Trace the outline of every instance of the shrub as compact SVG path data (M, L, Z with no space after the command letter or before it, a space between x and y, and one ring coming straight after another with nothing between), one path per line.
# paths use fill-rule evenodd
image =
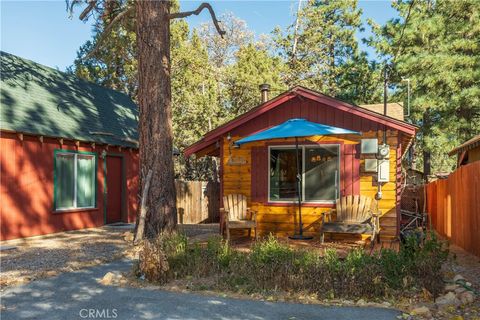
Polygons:
M154 242L146 242L140 257L140 270L149 280L163 283L172 279L198 279L209 278L210 289L217 289L251 293L278 291L299 292L314 294L324 298L342 297L346 298L377 297L407 289L420 289L425 288L436 295L443 285L442 280L438 275L440 269L448 254L443 245L434 235L429 235L423 243L412 239L407 239L398 252L391 250L382 250L379 254L371 255L361 249L352 250L344 259L340 258L335 250L327 249L322 256L318 251L308 250L295 250L279 242L273 235L254 244L249 253L233 250L221 237L211 237L203 247L197 244L189 245L186 236L175 234L161 236ZM206 288L203 282L199 287Z

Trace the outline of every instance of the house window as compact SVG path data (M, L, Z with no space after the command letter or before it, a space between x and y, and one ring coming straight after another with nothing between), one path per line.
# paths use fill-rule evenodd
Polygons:
M339 192L339 145L333 144L327 145L299 146L298 157L298 161L302 177L301 194L303 202L319 202L332 203L338 198ZM298 197L296 184L297 180L296 152L295 147L269 147L269 163L270 167L269 182L269 201L278 202L286 202L297 201Z
M55 205L55 209L60 210L82 208L91 208L95 207L96 201L96 156L91 153L78 153L67 151L56 151L55 154Z

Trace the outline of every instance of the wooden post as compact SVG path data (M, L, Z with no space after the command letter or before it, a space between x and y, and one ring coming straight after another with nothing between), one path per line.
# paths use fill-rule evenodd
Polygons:
M139 220L135 236L134 243L136 244L142 240L143 240L145 227L145 222L148 209L146 204L146 200L148 192L150 186L150 182L152 177L152 170L149 170L146 178L145 185L145 186L142 192L142 197L140 207L140 213Z

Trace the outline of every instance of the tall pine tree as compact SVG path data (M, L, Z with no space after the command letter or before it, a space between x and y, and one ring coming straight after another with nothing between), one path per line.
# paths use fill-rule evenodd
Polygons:
M388 61L394 65L391 82L400 83L402 77L411 79L412 98L412 121L420 126L419 143L420 149L431 153L432 172L449 171L455 166L455 159L446 155L449 150L480 132L480 2L476 0L448 1L409 0L395 2L393 5L401 18L391 20L384 27L371 22L375 36L368 41ZM405 90L400 92L405 96Z
M278 27L274 32L274 38L279 55L283 58L289 67L286 79L287 86L302 85L314 89L326 94L348 100L352 102L371 102L377 91L373 80L377 65L368 62L365 55L359 52L356 36L362 25L361 16L361 11L357 6L357 1L343 0L334 1L324 0L311 0L298 12L297 21L288 28L286 33L282 33Z

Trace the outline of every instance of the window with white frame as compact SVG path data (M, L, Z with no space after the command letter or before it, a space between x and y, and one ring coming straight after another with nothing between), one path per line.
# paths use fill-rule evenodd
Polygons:
M82 208L91 208L95 207L96 191L96 158L95 154L89 153L80 153L60 151L55 151L55 161L54 202L56 210L60 210Z
M330 144L326 145L305 145L299 146L298 155L298 161L302 177L301 194L303 202L321 202L329 203L333 202L338 198L339 192L339 183L340 179L339 174L340 149L338 144ZM296 201L298 198L296 185L297 181L296 151L294 146L273 146L269 148L269 201L276 202L287 202Z

